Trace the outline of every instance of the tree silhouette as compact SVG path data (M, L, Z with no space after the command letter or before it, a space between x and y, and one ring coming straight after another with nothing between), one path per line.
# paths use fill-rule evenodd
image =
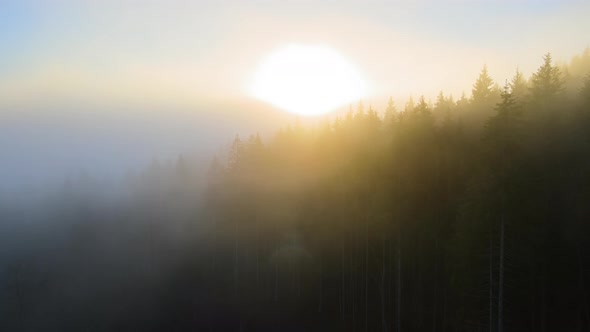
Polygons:
M487 65L484 65L476 81L473 86L472 91L472 102L477 104L486 103L491 98L492 94L492 90L494 85L494 80L488 75Z
M554 97L561 92L563 83L561 77L560 69L552 64L552 58L550 53L546 53L543 58L543 63L533 75L531 78L531 87L530 89L533 96L534 100L541 102L546 102Z

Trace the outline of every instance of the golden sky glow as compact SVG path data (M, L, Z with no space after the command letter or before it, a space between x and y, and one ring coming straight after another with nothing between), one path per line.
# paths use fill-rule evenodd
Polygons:
M250 87L250 92L254 97L291 112L301 115L318 115L332 110L346 103L357 100L365 96L367 92L367 85L358 69L340 54L329 47L318 45L302 45L292 44L275 51L264 60L256 71L254 79Z
M300 113L303 106L308 108L307 114L317 113L362 96L377 107L391 96L400 100L419 93L433 99L441 88L458 98L463 91L468 94L479 70L486 62L492 77L499 83L512 77L517 66L527 77L539 66L541 54L551 51L557 61L567 60L588 46L588 3L580 1L548 1L537 4L514 1L480 3L465 1L445 3L434 1L382 1L378 2L344 1L338 3L317 1L270 2L229 1L230 6L215 2L106 0L102 1L64 1L55 2L8 1L0 11L0 106L13 102L30 103L45 98L152 103L201 105L203 110L227 100L257 96L271 104ZM292 43L327 48L326 53L335 52L341 69L322 66L322 76L311 81L304 77L306 69L289 74L295 77L285 83L272 78L265 90L253 92L253 82L261 79L265 59ZM321 84L326 96L294 101L289 88L309 89ZM370 83L370 88L351 88L355 75ZM341 88L338 94L328 89ZM290 61L288 56L280 61Z

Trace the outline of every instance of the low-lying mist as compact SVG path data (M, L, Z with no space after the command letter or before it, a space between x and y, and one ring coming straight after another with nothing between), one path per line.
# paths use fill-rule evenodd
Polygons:
M588 298L590 176L590 52L578 57L580 67L556 66L549 53L544 56L538 70L529 78L518 72L501 88L483 67L469 96L456 98L441 92L433 103L421 96L399 106L392 98L380 109L362 101L346 112L308 127L297 121L279 128L281 116L230 120L200 112L89 110L80 113L78 108L11 110L1 113L0 270L0 331L419 331L465 331L482 329L559 330L567 326L580 330L590 329Z

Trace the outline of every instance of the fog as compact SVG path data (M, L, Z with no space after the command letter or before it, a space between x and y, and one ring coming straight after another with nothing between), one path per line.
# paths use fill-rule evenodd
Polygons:
M325 1L229 1L224 3L175 1L66 1L7 1L0 3L0 331L491 331L586 331L590 329L590 71L588 3L583 1L502 2L470 1ZM249 93L257 69L270 54L291 44L325 48L359 72L350 77L316 69L333 60L282 63L261 87L266 97L290 112L254 99ZM358 81L367 81L367 92L355 91ZM335 87L350 87L349 92L332 93ZM341 103L333 110L320 106Z
M254 128L263 133L271 133L268 115L264 121L245 120L238 117L230 118L225 112L203 107L165 107L107 105L62 103L58 105L3 108L0 112L0 150L2 154L0 165L1 192L18 194L40 190L47 186L61 185L66 178L75 177L83 173L90 175L98 180L112 182L131 172L138 172L155 159L165 162L175 161L180 154L208 162L216 154L224 154L233 136L240 133L244 134ZM288 118L274 110L270 122ZM250 113L257 118L261 113L259 109Z

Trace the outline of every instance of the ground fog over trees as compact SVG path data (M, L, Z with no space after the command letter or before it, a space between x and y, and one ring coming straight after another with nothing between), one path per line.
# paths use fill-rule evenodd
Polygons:
M391 99L383 110L361 101L344 114L315 126L305 127L296 122L277 131L274 137L264 140L258 135L235 137L228 155L218 155L205 167L182 155L174 162L155 161L140 172L125 177L114 197L89 175L68 179L59 190L30 202L0 204L0 331L577 331L590 330L590 49L565 64L557 65L549 54L532 60L540 66L529 78L517 69L510 79L492 78L484 65L469 93L453 97L442 91L432 102L418 95L403 105Z

